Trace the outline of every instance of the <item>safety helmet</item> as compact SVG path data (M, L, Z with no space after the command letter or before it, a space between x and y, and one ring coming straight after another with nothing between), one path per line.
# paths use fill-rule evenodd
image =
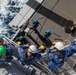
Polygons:
M6 55L6 48L4 46L0 46L0 55Z
M57 42L55 45L55 47L59 50L65 49L64 48L64 46L62 42Z
M45 50L45 48L42 44L39 48L39 49L44 50Z
M35 53L36 51L37 50L35 45L31 45L29 46L29 50L31 53Z
M45 34L46 33L47 34L51 34L51 30L46 30Z
M17 44L20 45L21 43L22 42L18 41Z
M38 23L38 20L34 19L36 20L33 20L33 23Z
M19 39L19 40L23 40L24 38L24 36L20 36Z

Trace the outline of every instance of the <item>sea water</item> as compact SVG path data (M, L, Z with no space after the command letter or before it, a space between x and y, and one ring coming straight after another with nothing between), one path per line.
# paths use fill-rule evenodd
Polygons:
M11 21L16 15L20 10L24 4L28 2L30 0L0 0L0 35L4 35L11 38L12 36L13 35L14 35L16 31L10 27L8 26L10 25L8 25Z

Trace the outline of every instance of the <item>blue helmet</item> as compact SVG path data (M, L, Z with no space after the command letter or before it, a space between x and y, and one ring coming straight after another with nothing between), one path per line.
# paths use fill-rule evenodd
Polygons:
M38 20L34 19L36 20L33 20L34 23L38 23Z
M51 30L46 30L45 34L46 33L47 34L51 34Z

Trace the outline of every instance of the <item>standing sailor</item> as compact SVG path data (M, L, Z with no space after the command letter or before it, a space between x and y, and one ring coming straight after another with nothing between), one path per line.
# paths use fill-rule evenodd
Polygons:
M50 68L54 70L58 69L59 68L63 65L65 61L75 53L76 53L76 39L74 39L68 46L64 46L62 42L53 42L53 46L50 47L52 48L48 48L47 53L48 56L49 54L50 60L48 63L48 68ZM61 54L60 55L60 53L61 53Z
M49 38L51 34L51 30L46 30L44 35L44 39L48 39Z
M37 31L37 28L39 24L38 20L34 19L33 22L33 27L30 28L33 29L35 31Z
M21 48L18 49L19 57L20 57L20 61L22 64L23 65L30 65L36 62L41 58L41 54L40 53L35 50L37 50L35 46L36 45L30 45L28 49L24 50Z
M64 62L67 60L66 51L62 50L64 49L64 47L63 43L59 42L56 42L56 44L52 46L49 48L48 47L47 54L50 58L49 62L48 63L48 68L54 70L55 70L61 67L62 65L63 67Z

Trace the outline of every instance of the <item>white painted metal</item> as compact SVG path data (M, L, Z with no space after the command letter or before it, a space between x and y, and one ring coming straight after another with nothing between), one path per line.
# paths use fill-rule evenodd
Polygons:
M37 2L42 3L44 1L42 0L36 0Z
M18 29L16 28L15 28L17 25L19 29L20 26L21 28L22 24L26 23L33 14L35 11L35 10L30 7L29 6L25 4L21 10L20 11L9 24L10 28L11 26L13 29ZM12 26L14 25L15 27L13 27Z
M24 31L25 33L29 33L30 28L27 27Z

